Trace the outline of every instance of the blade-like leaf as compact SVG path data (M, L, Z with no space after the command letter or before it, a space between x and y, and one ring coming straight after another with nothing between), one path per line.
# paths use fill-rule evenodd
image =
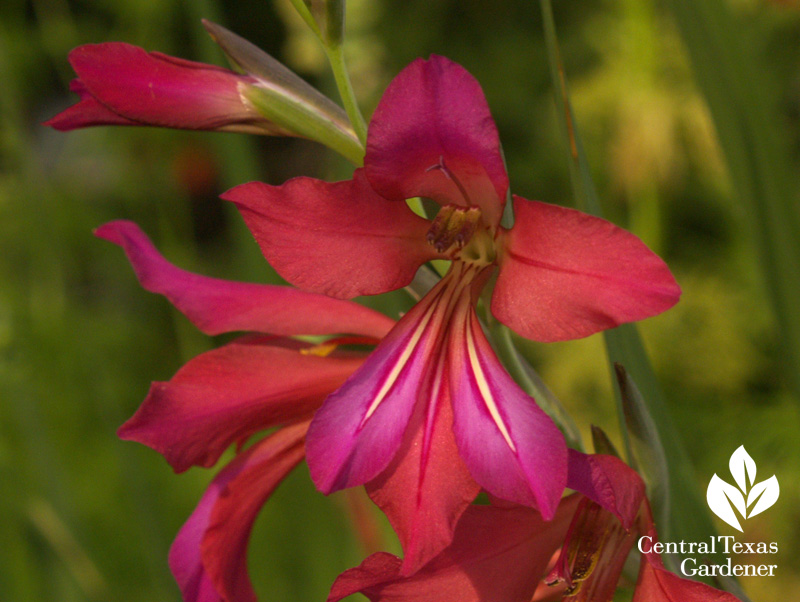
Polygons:
M755 462L742 445L734 451L730 458L729 465L730 471L739 488L743 493L747 492L749 487L753 485L756 474L756 466Z
M626 324L604 333L609 360L623 364L637 383L659 432L669 470L671 516L669 523L659 525L659 530L673 539L698 541L716 532L699 490L693 485L695 478L690 461L670 416L662 393L635 324ZM597 215L602 213L570 102L564 73L560 58L550 0L540 0L544 21L545 35L560 127L569 153L569 168L574 195L578 208ZM630 446L624 422L620 393L617 389L618 412L626 450L630 458ZM724 558L718 554L715 559L721 562Z
M750 512L747 518L757 515L771 507L777 501L780 491L779 482L774 474L772 477L753 486L747 498L747 505L748 507L756 501L755 505Z
M669 476L665 452L654 420L636 384L621 364L615 363L614 368L622 399L623 413L631 448L631 466L641 474L647 486L647 493L651 503L657 524L667 524L669 517Z
M738 510L742 517L746 516L745 500L740 491L731 485L719 478L715 472L710 482L707 491L707 502L712 511L720 518L728 524L743 533L743 530L731 504Z
M686 45L697 82L708 103L722 149L729 167L735 199L743 209L759 256L759 263L778 324L786 379L800 399L800 314L797 310L800 299L800 216L797 211L798 193L798 174L786 134L787 128L774 109L779 93L756 53L764 46L753 38L761 30L733 13L733 3L722 0L667 0L664 4L672 14Z

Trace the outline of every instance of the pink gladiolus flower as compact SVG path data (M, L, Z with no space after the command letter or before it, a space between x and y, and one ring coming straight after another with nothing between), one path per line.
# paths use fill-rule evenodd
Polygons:
M186 60L155 52L149 52L129 44L112 42L80 46L69 53L69 61L79 77L71 83L71 90L80 96L79 102L46 122L48 126L64 131L99 125L146 125L185 129L232 131L289 135L288 131L266 120L242 96L243 89L258 83L255 78L211 65Z
M371 555L360 566L342 573L333 586L327 602L334 602L359 591L373 602L413 602L448 600L463 602L538 602L563 599L578 602L611 602L627 556L639 532L656 537L640 477L616 457L570 452L568 487L581 491L562 499L553 521L545 522L537 511L511 504L470 507L458 522L452 544L412 576L402 575L400 559L385 553ZM682 578L666 570L657 554L644 554L642 560L633 602L736 602L738 598L701 583ZM545 586L541 579L560 546L561 550Z
M307 443L308 461L315 484L326 493L364 483L392 522L404 545L404 571L411 573L449 544L457 520L481 486L497 497L537 508L546 519L554 517L567 479L567 450L558 428L505 372L485 338L474 307L486 280L498 273L490 308L495 317L525 337L541 341L572 339L663 312L677 302L680 291L666 265L636 237L608 222L570 209L513 196L516 223L510 230L499 226L509 188L498 135L479 84L464 68L440 56L412 63L391 82L370 121L364 169L357 169L352 180L330 183L301 176L277 187L255 182L236 187L222 197L235 202L271 265L289 282L303 289L342 298L386 292L406 285L423 262L438 258L452 261L449 272L394 328L354 375L323 404L311 423ZM415 215L403 201L418 196L430 198L441 206L432 222Z
M326 397L363 363L364 354L341 350L342 342L376 343L394 324L392 319L360 305L286 287L230 282L186 272L167 262L135 224L118 220L100 227L95 234L123 247L144 289L164 295L197 326L208 335L240 330L266 334L249 334L190 360L169 382L153 384L141 408L118 431L123 439L135 440L161 452L177 473L194 465L211 466L233 442L240 448L257 432L276 426L280 429L242 451L216 477L171 547L169 562L186 602L256 601L247 573L245 554L251 528L260 509L277 485L305 457L304 440L311 416ZM353 332L357 337L338 337L316 347L287 337L298 334L328 335Z

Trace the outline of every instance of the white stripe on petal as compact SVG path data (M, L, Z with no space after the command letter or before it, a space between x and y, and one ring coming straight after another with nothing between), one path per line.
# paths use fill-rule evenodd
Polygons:
M516 454L516 447L504 422L493 396L490 385L483 371L477 352L475 345L471 324L466 323L466 339L468 356L471 369L482 399L491 417L510 449Z

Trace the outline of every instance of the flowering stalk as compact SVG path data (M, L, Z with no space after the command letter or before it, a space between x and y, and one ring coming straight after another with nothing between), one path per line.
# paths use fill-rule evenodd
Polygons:
M339 44L335 46L326 46L326 51L343 104L358 137L362 144L366 144L367 134L367 128L366 123L358 105L345 62L343 45Z

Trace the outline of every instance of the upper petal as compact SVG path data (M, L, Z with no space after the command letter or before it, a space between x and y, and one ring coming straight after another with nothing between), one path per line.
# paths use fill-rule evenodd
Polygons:
M452 544L431 562L410 577L402 577L400 559L385 553L370 556L358 567L345 572L334 582L328 602L334 602L359 591L375 602L418 602L443 601L474 602L518 602L531 599L551 557L561 542L574 509L577 495L562 502L554 521L544 521L535 510L520 507L504 508L489 506L471 506L463 515L457 526Z
M495 225L499 222L508 187L508 179L501 154L498 133L479 83L461 66L441 56L432 55L429 60L418 59L401 71L388 87L374 113L369 126L365 164L367 176L374 189L386 198L397 200L418 196L429 197L443 204L478 205L486 214L488 224ZM459 182L470 198L469 204L459 188ZM444 169L435 169L443 163Z
M492 312L501 321L526 338L547 342L580 338L623 323L642 319L663 312L678 301L681 291L665 263L632 234L607 221L574 210L514 196L515 226L505 234L504 248L499 255L500 270L492 300Z
M220 602L230 600L255 602L256 598L247 574L246 549L253 523L260 509L276 487L303 458L303 438L309 422L303 422L282 429L241 454L216 476L189 519L180 530L170 550L169 559L170 567L180 587L185 602Z
M495 355L484 335L477 317L468 299L463 299L462 318L455 320L452 327L451 358L449 371L454 411L456 440L461 454L475 480L493 495L506 500L536 507L545 518L551 518L555 512L567 481L567 449L562 434L553 422L509 376Z
M416 215L403 203L393 203L376 194L366 181L361 170L356 170L353 180L330 183L306 177L295 178L278 187L256 182L237 186L221 196L236 204L270 265L286 280L303 289L343 298L387 292L404 286L410 282L419 266L437 255L425 238L430 223Z
M121 438L140 442L163 454L175 471L180 472L194 465L211 466L232 443L241 442L256 431L307 416L361 364L362 358L335 354L327 357L301 353L302 344L251 337L244 338L196 357L179 370L170 382L154 382L146 399L134 415L117 431Z
M212 335L237 330L263 332L281 335L352 333L380 338L393 326L394 321L380 313L360 305L298 290L284 286L264 285L227 281L191 273L176 267L161 256L143 232L133 222L115 221L102 226L95 231L96 235L123 247L143 288L164 295L202 331Z
M184 60L155 52L150 53L138 47L123 43L105 43L77 47L69 54L69 59L86 91L97 101L132 124L203 130L248 128L256 124L266 128L266 121L249 105L242 100L238 86L255 84L255 79L216 66ZM95 104L82 102L46 123L59 129L109 124L108 120L97 114ZM91 110L89 114L80 116L76 113L80 107ZM100 117L98 121L92 123L91 116ZM126 122L111 122L119 125Z

